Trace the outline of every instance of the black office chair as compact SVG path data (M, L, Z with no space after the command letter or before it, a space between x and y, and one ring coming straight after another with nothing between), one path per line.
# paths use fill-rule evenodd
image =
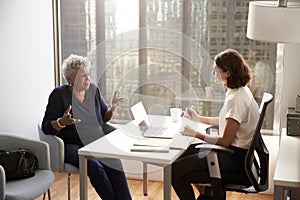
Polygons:
M241 174L225 173L221 173L219 167L217 155L217 151L225 151L229 153L233 153L233 150L223 147L217 145L207 144L201 144L196 146L196 148L206 149L210 151L207 156L207 160L209 169L210 179L211 180L209 188L212 190L212 195L214 200L226 200L226 191L233 191L247 193L255 193L264 191L268 189L269 167L269 153L267 148L263 140L261 133L261 129L268 104L273 100L273 95L268 93L264 93L260 107L260 116L257 124L256 129L249 148L247 152L244 165L245 167L246 175Z

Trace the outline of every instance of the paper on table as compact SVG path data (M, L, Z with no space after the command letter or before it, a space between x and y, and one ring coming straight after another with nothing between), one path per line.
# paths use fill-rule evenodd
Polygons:
M152 146L133 146L129 149L133 152L161 152L165 153L169 152L169 147Z
M173 139L161 139L155 138L139 139L134 141L133 146L139 146L158 147L167 147L173 149L185 149L190 145L193 140L193 138L192 137L184 136L180 134L181 135L179 135Z
M133 145L136 146L152 146L165 147L170 145L173 141L173 139L151 138L141 138L143 139L138 139L134 141Z
M190 144L197 142L198 143L202 141L201 139L199 142L199 139L189 136L181 135L183 134L178 134L174 139L172 143L171 145L170 143L170 148L179 149L186 149L188 148ZM195 122L187 118L182 118L182 123L180 133L184 128L184 127L188 125L189 126L193 129L201 132L205 133L207 129L211 127L213 125L210 125L202 123Z
M187 118L183 118L182 121L182 129L187 125L189 125L192 129L203 132L205 133L208 128L212 127L212 125L202 123L196 122L193 121Z
M170 148L175 149L187 149L194 140L194 138L189 136L185 136L180 134L180 135L177 136L170 145Z

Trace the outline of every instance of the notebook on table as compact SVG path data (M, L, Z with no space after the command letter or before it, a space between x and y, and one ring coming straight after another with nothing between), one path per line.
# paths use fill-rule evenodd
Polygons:
M139 102L132 106L130 109L138 127L142 134L142 136L147 137L166 138L174 138L177 132L175 131L168 131L166 124L162 124L158 126L154 125L152 125L151 120L149 117L143 104L142 101L139 101Z

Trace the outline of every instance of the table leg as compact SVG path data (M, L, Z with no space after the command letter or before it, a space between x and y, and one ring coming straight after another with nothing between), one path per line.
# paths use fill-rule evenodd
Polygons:
M171 165L166 165L168 166L164 166L164 200L170 200L171 198L171 169L172 169Z
M80 179L80 200L85 200L89 199L86 197L88 196L87 191L87 160L85 156L79 155L79 163Z
M282 186L274 185L274 200L283 200L284 198L284 188Z
M147 163L143 162L143 190L144 196L147 196L148 194L148 180L147 167Z

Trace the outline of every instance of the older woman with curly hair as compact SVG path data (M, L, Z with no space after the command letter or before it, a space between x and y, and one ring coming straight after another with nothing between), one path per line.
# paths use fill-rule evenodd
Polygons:
M42 129L45 134L51 134L56 135L64 140L65 150L65 162L69 163L75 166L79 167L78 149L112 131L106 123L112 118L119 104L123 102L125 98L118 98L115 91L111 103L110 108L103 98L97 86L90 82L90 76L89 72L90 62L86 57L75 55L70 55L63 63L63 69L64 77L68 84L54 88L49 97L48 102L42 124ZM91 183L102 200L132 200L121 161L117 159L103 159L89 158L87 166L88 175Z
M219 126L219 136L214 136L194 130L187 125L181 134L198 138L212 144L217 144L234 150L233 154L222 152L218 152L219 164L221 172L229 172L245 174L244 165L244 159L254 133L257 122L259 118L259 110L258 105L253 96L250 90L247 86L251 78L250 70L247 64L241 54L235 50L231 49L227 49L215 56L214 62L215 64L212 73L216 82L223 84L226 90L226 94L224 104L219 114L219 117L208 117L199 115L192 109L186 108L187 117L194 121ZM179 198L183 200L195 200L193 189L191 183L208 183L210 180L206 157L199 154L199 149L195 149L195 145L191 145L184 154L179 157L172 165L172 185ZM199 195L198 200L212 199L211 196Z

